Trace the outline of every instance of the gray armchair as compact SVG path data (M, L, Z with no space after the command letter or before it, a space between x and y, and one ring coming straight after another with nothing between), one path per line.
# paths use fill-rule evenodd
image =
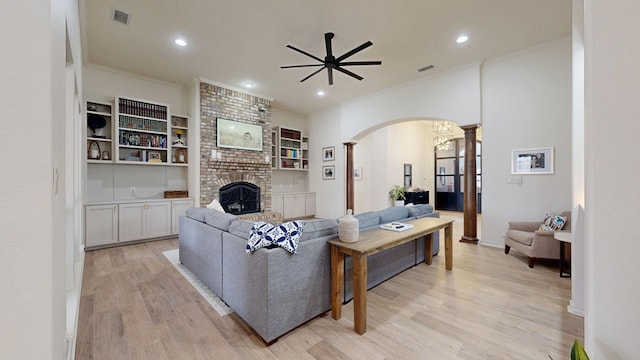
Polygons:
M560 259L560 246L558 240L554 239L554 231L540 231L538 229L542 221L534 222L526 222L521 221L517 222L509 222L509 228L505 236L505 254L509 254L511 247L528 256L528 267L533 268L537 258L548 259ZM564 212L559 215L568 217L562 231L570 231L571 227L570 221L571 217L571 212Z

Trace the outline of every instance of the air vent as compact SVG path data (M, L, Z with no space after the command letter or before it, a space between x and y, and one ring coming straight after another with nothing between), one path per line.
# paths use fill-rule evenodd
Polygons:
M418 72L423 72L427 70L433 69L434 67L434 65L429 65L418 69Z
M119 22L126 25L128 24L128 21L129 15L126 13L117 9L114 12L113 20L117 22Z

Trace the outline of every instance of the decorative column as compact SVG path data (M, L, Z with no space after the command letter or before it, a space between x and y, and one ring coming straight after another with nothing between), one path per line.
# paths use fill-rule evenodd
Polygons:
M477 231L477 209L476 156L476 130L478 126L475 124L461 127L464 131L465 137L464 192L464 232L459 242L464 242L478 244Z
M344 144L346 148L346 209L352 209L355 214L354 203L354 177L353 152L353 148L356 143L354 142L348 142Z

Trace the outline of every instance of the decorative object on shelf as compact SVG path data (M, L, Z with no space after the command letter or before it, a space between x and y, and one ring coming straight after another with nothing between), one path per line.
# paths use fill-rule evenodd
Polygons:
M173 191L164 191L164 198L187 198L188 196L188 191L184 190L175 190Z
M93 131L92 137L101 138L107 138L102 132L105 127L107 122L104 116L96 114L87 114L87 121L88 127Z
M329 147L326 147L322 149L323 157L323 161L334 161L335 159L335 147L333 146Z
M331 180L335 179L335 166L333 165L329 165L331 166L323 166L322 169L322 179L325 180Z
M173 141L172 144L175 145L185 145L185 143L183 139L182 138L182 134L181 130L177 130L176 133L176 137Z
M373 45L372 41L368 41L336 58L332 53L332 48L331 41L334 35L331 31L324 34L326 51L326 55L323 60L304 51L289 45L285 46L320 62L315 64L305 65L280 66L284 69L287 68L314 67L322 67L299 81L303 82L326 68L328 75L328 81L329 85L333 85L333 71L334 69L354 78L358 80L362 80L362 77L354 73L343 68L342 67L356 65L360 66L365 65L381 65L382 61L352 61L344 62L342 61L365 49Z
M102 153L102 160L110 160L110 154L108 150L104 150Z
M176 152L175 156L176 156L175 162L178 163L186 163L187 161L187 152L185 148L178 148L177 150L176 148Z
M148 155L148 162L155 162L159 163L162 162L161 155L159 152L149 152Z
M216 124L217 128L217 146L221 148L231 148L255 151L262 151L262 127L258 125L249 124L221 118L217 118Z
M354 173L353 175L355 180L362 180L362 171L363 171L362 167L354 167Z
M406 190L404 186L395 185L394 188L389 191L389 195L390 199L394 202L394 206L404 206L405 194Z
M359 220L352 215L352 209L348 209L346 215L338 219L339 226L338 227L338 236L340 241L349 243L357 241L359 236Z
M96 160L100 160L101 156L101 154L100 147L98 142L94 140L92 140L88 142L87 152L88 150L88 159Z
M554 174L554 147L546 147L544 148L537 148L516 150L512 150L511 174Z

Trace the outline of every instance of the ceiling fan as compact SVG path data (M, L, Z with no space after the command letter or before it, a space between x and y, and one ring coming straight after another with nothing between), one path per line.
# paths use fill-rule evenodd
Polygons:
M364 65L381 65L382 61L358 61L344 62L342 61L374 44L370 40L336 58L332 53L331 39L334 37L334 33L329 32L324 34L327 55L322 59L297 48L291 45L287 45L286 47L312 58L320 62L320 64L294 65L286 66L281 66L282 69L290 68L313 67L321 66L322 67L301 80L300 82L302 82L317 74L326 68L328 71L328 79L329 85L333 85L333 71L334 69L352 77L358 80L362 80L362 77L344 68L345 66Z

